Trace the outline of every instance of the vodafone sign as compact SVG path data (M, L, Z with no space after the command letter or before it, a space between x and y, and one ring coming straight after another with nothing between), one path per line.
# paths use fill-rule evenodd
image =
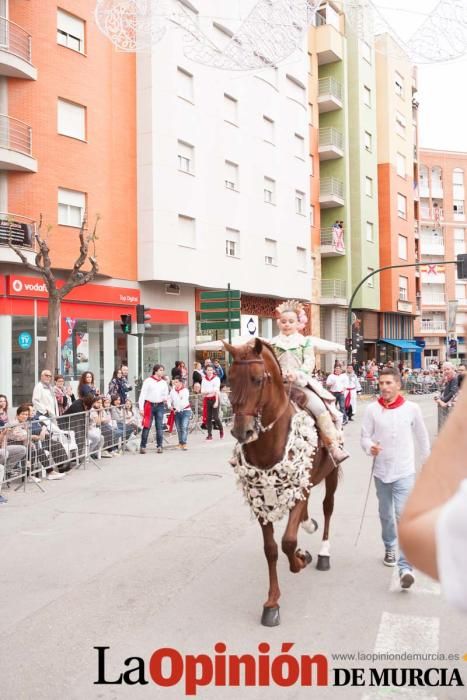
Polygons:
M140 301L140 291L136 289L114 287L103 285L88 284L74 289L67 295L66 300L71 301L84 302L100 304L127 305L137 305ZM7 295L15 297L22 297L40 299L47 299L48 295L46 286L44 282L37 278L10 275L7 279ZM63 282L58 282L58 286L62 286Z

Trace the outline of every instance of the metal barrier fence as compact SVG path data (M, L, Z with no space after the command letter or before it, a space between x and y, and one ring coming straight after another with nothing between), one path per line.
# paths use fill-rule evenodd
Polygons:
M99 460L119 455L126 451L135 453L139 450L142 417L136 406L130 414L123 408L113 406L108 409L93 409L84 412L67 414L53 419L44 416L32 417L25 413L19 416L17 421L0 428L0 485L3 472L3 482L8 488L14 483L16 489L32 484L43 491L41 484L42 479L53 480L63 478L63 473L73 468L84 468L91 463L100 469ZM203 397L198 394L194 394L189 397L192 410L189 426L190 434L203 429ZM178 437L175 425L169 430L170 409L164 413L164 448L178 447ZM223 424L228 424L233 416L228 396L221 401L220 414ZM148 444L156 445L156 430L153 422L148 439Z

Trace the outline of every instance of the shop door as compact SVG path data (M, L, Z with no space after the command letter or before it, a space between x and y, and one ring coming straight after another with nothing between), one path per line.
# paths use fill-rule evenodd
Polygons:
M37 336L36 341L36 382L39 381L41 374L45 367L47 356L46 350L47 338L42 336Z

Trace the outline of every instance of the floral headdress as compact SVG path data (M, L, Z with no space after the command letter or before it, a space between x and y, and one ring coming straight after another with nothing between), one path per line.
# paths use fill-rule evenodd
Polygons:
M308 319L303 304L297 300L287 300L280 304L276 309L277 317L284 313L291 312L296 314L299 322L298 328L300 331L304 329L307 323Z

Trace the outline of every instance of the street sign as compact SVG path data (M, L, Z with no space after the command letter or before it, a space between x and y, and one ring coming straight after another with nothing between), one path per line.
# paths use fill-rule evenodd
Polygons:
M217 291L201 291L200 296L201 301L210 300L225 300L229 298L232 299L241 299L241 292L238 290L221 290Z
M229 314L227 310L226 311L214 312L215 311L209 312L200 312L200 321L219 320L228 320ZM240 311L236 310L237 311L231 311L230 316L231 320L240 320Z
M227 321L211 321L201 322L200 326L202 330L228 330L229 328L233 330L240 330L241 326L240 319L229 322Z
M228 308L229 305L227 300L223 301L202 301L200 305L201 311L205 311L221 309L223 310ZM241 299L234 299L230 301L230 310L237 310L241 309Z

